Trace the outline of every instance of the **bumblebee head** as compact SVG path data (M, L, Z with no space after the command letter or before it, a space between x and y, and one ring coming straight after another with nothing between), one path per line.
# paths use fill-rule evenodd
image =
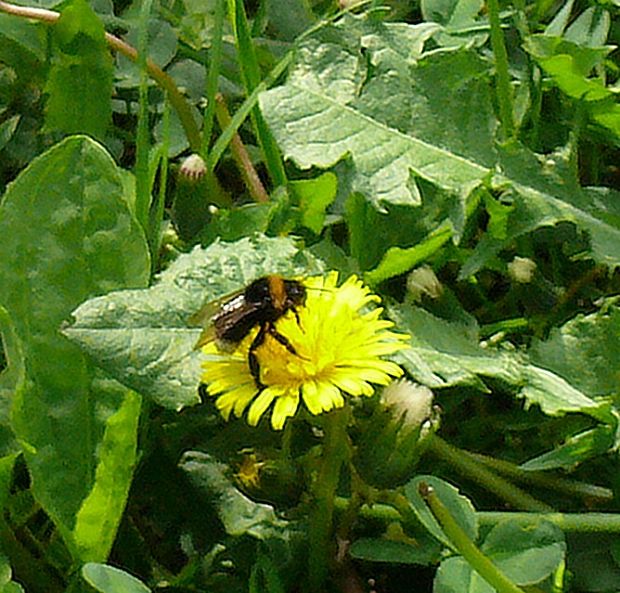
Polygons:
M287 304L291 307L303 306L305 304L306 296L306 287L300 282L296 280L284 280L285 288L285 292L287 300Z

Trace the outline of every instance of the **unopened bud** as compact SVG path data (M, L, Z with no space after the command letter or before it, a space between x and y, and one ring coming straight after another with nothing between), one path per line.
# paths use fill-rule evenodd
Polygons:
M432 299L436 299L440 297L443 291L443 287L432 268L424 264L410 273L407 279L407 291L411 294L414 301L419 301L424 295L428 295Z
M425 386L418 385L406 380L400 380L394 382L384 389L379 404L369 420L358 448L356 464L363 478L373 485L383 488L391 488L405 483L411 476L420 457L426 446L427 437L437 430L439 422L438 408L433 405L433 392Z
M511 263L508 264L508 271L511 278L518 283L526 284L531 282L534 274L537 268L537 264L531 259L516 256Z
M194 153L187 157L182 163L179 170L181 176L192 182L197 182L205 176L207 169L204 159L198 154Z

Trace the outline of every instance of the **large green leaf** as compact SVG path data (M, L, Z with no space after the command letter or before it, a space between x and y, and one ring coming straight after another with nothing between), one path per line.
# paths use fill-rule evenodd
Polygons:
M512 349L482 348L469 327L437 318L423 309L409 306L390 308L390 315L397 323L400 329L410 334L412 348L398 355L408 372L419 381L433 387L443 387L457 385L467 385L488 392L485 380L490 379L511 387L518 396L524 398L528 405L537 404L548 415L559 415L569 412L581 412L612 424L613 420L609 413L609 406L606 402L596 401L560 376L529 361L526 355Z
M620 308L616 305L618 300L614 299L603 304L600 310L589 315L579 314L559 328L555 328L546 340L536 340L529 351L532 362L557 374L584 392L594 396L610 396L620 391L618 364L620 357Z
M476 272L492 257L518 237L542 226L550 226L562 221L572 222L589 235L593 257L602 264L614 266L620 262L620 215L617 192L606 188L580 188L565 154L557 154L545 159L515 144L509 144L501 147L501 169L511 181L511 186L505 186L505 199L512 203L508 214L501 212L500 217L505 218L500 225L494 226L492 211L489 230L478 244L473 254L460 272L462 278Z
M478 183L483 178L492 162L492 137L495 121L492 115L489 90L483 76L485 64L472 53L465 52L427 58L424 69L415 69L414 64L421 54L424 43L436 28L431 25L383 25L378 22L350 17L331 27L327 27L300 45L297 63L286 84L262 94L259 100L262 110L285 154L303 168L331 166L348 154L352 160L355 170L352 189L364 194L377 208L382 209L388 204L418 205L421 201L415 178L425 179L459 194ZM453 95L458 87L460 101Z
M249 535L258 539L277 538L286 537L286 530L287 522L277 517L274 509L270 505L254 502L236 488L228 475L228 466L222 464L206 453L193 451L186 453L181 461L180 466L187 473L198 489L203 491L207 497L212 499L221 521L227 533L234 536Z
M430 538L426 541L420 542L417 537L410 542L396 541L390 539L368 538L361 538L354 541L349 551L350 555L355 559L374 562L381 562L399 564L411 564L428 565L436 563L440 555L441 549L435 541Z
M138 424L140 415L141 399L137 393L129 392L124 399L120 398L122 402L117 411L108 418L98 451L98 460L93 487L79 509L73 534L76 546L81 560L97 560L106 558L113 544L127 498L136 461Z
M271 239L257 236L229 244L217 242L204 249L196 248L189 254L180 256L160 277L157 283L147 290L120 291L88 301L74 311L75 322L63 332L83 348L100 366L121 382L168 408L177 409L199 402L198 389L201 373L201 354L193 349L201 330L189 325L189 320L206 302L217 299L243 287L253 279L269 273L279 273L287 276L302 275L318 271L316 261L299 251L292 240L280 238Z
M18 449L13 433L10 421L10 410L13 397L23 390L26 378L25 371L25 364L21 340L17 334L14 326L6 309L0 306L0 342L7 364L6 368L0 372L0 452L5 455Z
M509 520L498 524L490 531L481 547L482 552L514 583L521 586L533 585L549 577L564 559L566 547L563 534L558 528L547 522L541 522L534 527L525 528ZM439 593L491 593L495 590L473 570L463 557L455 556L443 561L438 569L433 590Z
M383 24L351 16L305 40L299 47L297 62L285 84L260 95L261 108L286 156L302 168L329 167L347 156L352 165L351 190L359 192L379 210L397 204L420 206L424 181L462 201L477 185L488 184L513 205L506 234L498 235L488 231L460 275L471 275L514 239L537 228L569 220L589 234L593 258L612 267L620 262L620 224L613 211L613 196L580 188L575 173L562 155L544 158L515 143L497 147L493 144L496 121L492 108L492 90L487 63L470 51L421 53L430 32L427 24L412 26ZM370 232L365 234L367 242L375 240ZM422 202L422 215L427 206Z
M72 0L64 9L53 30L56 50L53 57L52 64L45 90L48 95L46 110L46 124L49 129L66 133L87 133L99 138L103 137L111 120L112 111L111 104L113 74L112 59L105 38L103 25L85 0Z
M620 310L617 305L617 298L604 303L600 310L590 315L579 314L559 328L554 329L546 340L536 340L530 350L530 359L534 364L551 372L565 380L582 392L594 396L604 396L611 397L619 393L617 363L620 356L618 337L620 333ZM533 470L550 469L561 467L569 468L594 456L603 454L617 445L617 422L613 422L609 425L595 427L578 433L568 438L559 446L528 461L522 467Z
M93 588L101 593L150 593L151 590L140 580L124 571L112 566L90 562L84 565L81 572L83 577Z
M10 314L23 349L26 381L23 389L17 390L12 412L13 429L21 442L31 476L34 495L71 545L76 514L93 487L97 465L104 461L105 451L97 451L108 423L123 403L126 392L108 381L93 382L93 369L78 348L59 334L58 329L78 304L89 297L122 287L147 285L150 267L147 248L143 235L127 204L119 171L110 157L98 144L86 137L71 137L55 146L31 163L8 189L0 206L0 234L3 238L3 252L0 261L0 302ZM102 525L111 520L110 515L102 512L99 517ZM131 465L134 461L127 457L119 462Z

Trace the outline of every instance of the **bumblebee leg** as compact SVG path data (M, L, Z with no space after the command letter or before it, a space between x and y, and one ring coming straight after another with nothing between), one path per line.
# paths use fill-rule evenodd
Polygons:
M296 319L297 324L300 329L305 333L302 325L301 324L301 323L298 311L296 308L293 308L292 310Z
M277 331L277 330L274 326L270 324L266 329L266 330L271 336L288 350L292 354L298 356L298 354L296 350L286 337Z
M248 354L248 363L251 374L258 389L263 390L265 386L260 379L260 367L258 359L256 355L256 351L264 342L266 336L269 331L268 325L261 325L259 331L250 346Z

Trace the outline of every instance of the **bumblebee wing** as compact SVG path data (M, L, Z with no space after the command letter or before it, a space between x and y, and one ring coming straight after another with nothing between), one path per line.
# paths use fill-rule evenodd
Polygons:
M195 326L202 326L203 330L194 348L198 349L214 340L219 340L224 346L226 342L233 344L241 340L249 331L255 323L253 320L255 312L261 308L260 303L249 303L244 297L245 288L215 300L207 302L203 307L189 318L189 324Z
M197 341L194 346L194 350L197 350L215 340L216 336L215 329L213 325L209 325L206 327L204 327Z
M226 294L218 298L210 300L204 303L200 309L189 317L188 322L189 326L201 326L206 327L219 312L229 303L236 299L239 295L243 294L245 289L241 287L241 289Z
M225 304L231 301L243 293L243 289L225 295L221 297L207 302L196 312L189 317L188 324L193 327L203 327L202 333L193 349L198 349L216 339L216 332L213 324L213 320L222 310Z

